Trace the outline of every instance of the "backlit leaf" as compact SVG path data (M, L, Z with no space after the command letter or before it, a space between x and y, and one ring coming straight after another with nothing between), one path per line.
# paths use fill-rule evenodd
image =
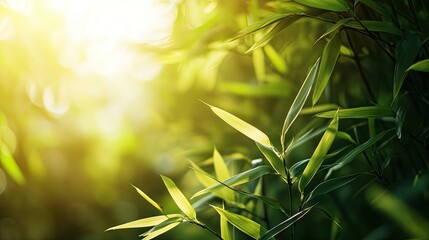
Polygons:
M341 27L346 23L349 21L353 20L353 18L344 18L339 20L334 24L321 36L316 40L316 43L320 40L324 38L330 34L334 32Z
M393 93L393 98L396 98L399 92L406 77L407 70L414 62L416 57L419 52L421 46L421 42L420 38L418 34L411 34L401 41L399 41L396 47L396 63L394 72Z
M240 230L244 233L255 239L259 239L260 237L266 233L266 229L262 226L256 222L251 219L248 218L241 215L230 212L218 207L212 206L218 213L220 215L223 217L234 226Z
M164 223L166 224L160 223L163 225L161 226L156 226L146 234L142 235L146 237L143 238L143 240L149 240L154 238L172 229L180 224L183 220L184 219L179 218L175 219L167 220L165 221L169 223Z
M286 63L282 56L269 44L268 44L264 46L264 50L268 58L273 65L275 69L281 73L285 73L286 71Z
M132 185L141 196L153 206L159 210L159 211L163 213L163 209L162 206L161 206L156 202L152 199L150 197L137 187L133 185Z
M415 63L408 68L407 71L414 70L416 71L429 72L429 59L425 59L425 60L420 61L416 63Z
M213 160L215 171L217 178L219 181L223 181L231 177L229 170L223 158L220 154L216 148L215 147L213 154ZM224 189L226 190L221 190L220 194L222 198L228 201L234 201L234 193L228 189Z
M105 231L107 231L120 229L133 228L138 228L151 227L159 224L165 221L170 218L178 218L183 217L179 214L170 214L168 215L163 215L150 217L137 220L123 224L116 226L110 228Z
M343 109L338 110L338 116L340 119L351 118L373 118L390 117L394 117L395 115L388 107L378 106L365 106L367 107L362 107ZM333 111L329 111L318 114L316 114L317 117L326 118L333 118L337 111Z
M233 239L230 232L229 225L227 220L224 216L220 215L220 224L221 238L224 240L231 240Z
M266 166L259 166L246 171L240 173L222 182L225 184L231 187L246 183L250 181L258 178L264 175L274 173L273 169L271 167L264 165ZM220 185L219 183L215 185L199 191L199 192L195 193L192 197L193 198L206 194L217 191L225 187L221 183Z
M356 145L357 144L355 140L347 133L342 131L338 131L336 136L337 138L345 140Z
M334 104L319 104L321 105L310 106L312 107L303 108L300 113L301 114L313 114L322 112L330 110L338 109L339 107L338 105Z
M266 79L265 59L264 53L262 49L255 49L253 52L252 57L255 74L258 81L262 81Z
M336 64L340 51L341 44L341 40L339 34L335 34L332 39L328 42L324 48L321 58L320 64L315 82L315 86L314 88L312 102L314 106L319 99L329 80Z
M192 219L196 219L196 213L194 209L190 203L180 190L179 190L174 182L169 178L165 176L161 175L163 181L166 187L173 199L177 205L185 215Z
M270 146L271 144L270 140L267 135L258 129L244 121L233 115L219 108L207 104L215 114L231 126L240 132L256 142L261 143L259 144Z
M283 125L281 139L282 137L282 143L286 142L284 141L286 136L285 136L293 122L295 121L304 105L309 94L313 83L316 77L317 70L319 65L319 58L314 65L312 67L307 75L307 76L292 104L289 110Z
M217 182L207 175L210 175L193 162L191 161L189 161L191 165L191 168L195 169L197 171L194 171L197 178L200 183L205 187L209 187L216 184Z
M9 175L15 182L21 185L25 184L26 180L15 160L12 155L12 154L9 149L4 142L0 141L0 165Z
M282 176L285 177L286 175L283 162L280 158L275 148L271 146L262 145L258 143L256 143L259 149L263 154L266 158L270 164L274 169L274 170Z
M321 139L303 173L299 181L298 187L300 192L303 193L305 188L312 179L317 172L332 144L335 138L336 134L338 130L338 125L339 119L336 113L333 119Z
M326 10L339 12L346 11L347 11L348 7L347 2L343 0L295 0L295 1L304 5L309 6L315 8Z
M278 234L285 230L293 224L299 220L309 212L312 208L313 207L309 207L309 208L304 209L297 213L292 216L286 220L277 225L268 231L262 236L261 236L260 240L266 240L271 239L277 235Z

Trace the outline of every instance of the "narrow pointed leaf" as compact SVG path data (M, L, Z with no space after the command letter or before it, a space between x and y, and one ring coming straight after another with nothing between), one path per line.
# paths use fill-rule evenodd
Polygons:
M375 118L390 117L394 117L395 115L388 107L378 106L368 106L366 107L362 107L343 109L338 110L338 116L340 119L351 118ZM333 111L329 111L318 114L316 114L317 117L326 118L333 118L337 111Z
M420 61L416 63L415 63L408 68L407 71L414 70L416 71L429 72L429 59L425 59L425 60Z
M141 196L153 206L159 210L159 211L163 213L163 209L162 206L161 206L156 202L152 199L150 197L137 187L133 185L132 185Z
M246 183L250 181L258 178L264 175L274 173L273 169L271 167L267 166L259 166L251 169L238 174L222 182L224 183L224 184L232 187L235 186ZM220 185L219 183L215 185L199 191L199 192L195 193L192 197L193 198L206 194L217 191L225 187L221 183Z
M193 162L191 161L189 161L191 165L191 168L195 169L197 171L194 171L197 178L200 183L205 187L209 187L216 184L217 182L210 177L208 176L210 175Z
M306 203L310 202L313 199L319 196L324 195L341 187L346 185L354 180L361 175L359 174L355 174L353 175L347 176L331 179L323 182L318 185L309 193L305 202Z
M316 43L320 40L324 38L330 34L334 32L338 29L342 27L343 25L349 21L353 20L353 18L344 18L339 20L334 24L321 36L316 40Z
M321 139L303 173L300 179L298 187L300 192L303 193L305 188L313 178L317 172L332 144L335 138L336 134L338 130L338 123L339 119L337 114L336 114Z
M336 162L336 165L331 168L330 169L325 178L328 178L332 172L341 168L350 162L361 153L371 146L373 145L380 140L387 134L393 130L394 129L389 129L382 132L371 138L364 143L358 146L352 150L348 152L343 156Z
M189 201L187 199L183 194L177 187L175 183L169 178L165 176L161 175L163 181L166 187L173 199L177 205L185 215L192 219L196 219L196 213Z
M341 44L341 40L339 34L335 34L332 39L328 42L324 48L321 58L320 64L315 82L315 85L313 93L312 104L315 105L319 99L329 80L331 76L337 61L340 51Z
M264 46L264 50L268 58L276 70L281 73L285 73L286 71L286 63L282 56L274 49L272 45L268 44Z
M396 134L399 140L400 139L402 138L402 130L405 119L406 112L407 108L403 106L400 106L398 110L396 116L395 129L396 127Z
M215 147L213 154L213 160L215 171L217 178L219 181L223 181L231 177L229 170L223 158L220 154L216 148ZM228 201L233 201L235 200L234 196L234 192L231 191L227 189L226 189L218 192L216 193L220 195L220 197Z
M247 27L241 30L237 35L237 36L230 40L232 40L232 41L245 36L252 33L257 31L261 29L269 26L272 24L277 22L286 17L290 15L291 14L273 14L263 19L253 23Z
M218 214L222 216L229 222L244 233L255 239L259 239L260 237L266 233L266 229L262 226L253 220L238 214L232 213L218 207L212 206L218 213Z
M264 53L262 49L255 49L252 54L252 57L255 74L258 81L264 81L266 78L265 58L265 57Z
M418 34L410 34L403 40L398 43L396 47L396 63L394 73L393 93L393 97L396 98L401 88L406 76L407 72L406 70L414 63L416 57L419 52L421 46L421 42L420 38Z
M15 160L12 155L12 154L9 149L4 143L0 141L0 164L3 168L13 180L17 183L21 185L25 184L26 180Z
M116 226L110 228L105 231L107 231L121 229L134 228L138 228L151 227L159 224L169 219L170 218L176 218L183 217L179 214L170 214L168 215L163 215L145 218L137 220L123 224Z
M338 105L334 104L319 104L321 105L310 106L312 107L303 108L300 113L301 115L308 114L313 114L327 111L332 110L338 109L339 107Z
M292 182L295 182L302 174L308 163L310 159L304 159L306 160L302 160L292 165L292 166L289 170L290 175Z
M347 141L351 143L356 145L357 144L355 140L346 132L340 131L338 131L336 137Z
M285 230L293 224L299 220L309 212L312 208L313 207L309 207L309 208L304 209L301 211L292 216L286 220L282 222L268 231L262 236L261 236L260 240L266 240L271 239L280 233Z
M302 109L306 101L312 87L314 81L316 77L317 70L319 65L319 58L314 65L312 67L307 75L306 79L305 80L291 106L289 110L283 125L282 131L282 135L281 136L283 140L282 142L284 142L285 136L293 122L294 122Z
M332 11L340 12L347 11L348 7L347 2L343 0L295 0L295 1L304 5L309 6L315 8Z
M356 29L363 30L365 28L361 26L364 25L366 29L367 29L372 32L382 32L392 34L398 36L402 36L402 32L397 28L393 25L393 23L385 21L372 21L362 20L364 21L360 21L360 23L356 21L348 21L345 25L345 26Z
M224 240L231 240L233 239L231 235L230 228L229 230L229 225L227 220L224 216L220 215L220 224L221 238Z
M177 219L177 220L167 225L152 231L146 235L143 239L144 240L149 240L154 238L164 233L169 231L180 224L182 221L182 219Z
M274 169L274 170L282 176L285 177L286 175L283 162L280 158L277 152L274 147L270 146L262 145L258 143L256 143L256 144L259 149L263 154L266 158L270 164Z
M259 144L270 146L271 144L270 140L267 135L258 129L244 121L233 115L219 108L207 104L215 114L231 126L243 134L256 142L261 143Z

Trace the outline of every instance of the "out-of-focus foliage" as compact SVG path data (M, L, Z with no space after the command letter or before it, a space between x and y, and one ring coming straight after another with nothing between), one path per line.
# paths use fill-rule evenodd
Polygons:
M148 239L160 235L168 239L235 238L272 238L340 239L363 238L370 239L424 237L427 232L428 140L429 130L427 66L428 6L425 0L377 1L370 0L278 1L183 0L177 1L52 1L10 0L0 2L0 118L1 138L0 185L0 239L135 239L140 234ZM154 227L146 232L139 229L103 232L108 227L132 221L110 229ZM138 187L136 195L129 183ZM215 105L209 108L199 100Z

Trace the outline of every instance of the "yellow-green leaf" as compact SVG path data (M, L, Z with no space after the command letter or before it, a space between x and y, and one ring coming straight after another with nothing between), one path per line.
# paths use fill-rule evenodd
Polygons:
M287 69L286 68L286 63L282 56L269 44L268 44L264 46L264 48L265 52L270 61L273 65L275 68L275 69L281 73L285 73Z
M176 185L171 179L165 176L161 175L163 181L166 187L173 199L177 205L185 215L192 219L196 219L196 213L194 209L190 203L184 195Z
M156 202L152 199L150 197L137 187L133 185L132 185L141 196L153 206L159 210L159 211L163 213L163 209L162 206L161 206Z
M15 160L12 155L12 154L9 149L4 143L0 141L0 164L3 168L9 175L14 181L21 185L25 184L26 180Z
M337 61L340 51L341 44L341 40L339 34L335 34L332 39L328 42L324 48L322 55L318 72L313 93L312 104L315 105L319 99L329 80L331 76Z
M415 63L408 68L407 71L414 70L416 71L429 72L429 59L425 59L425 60L420 61L416 63Z
M266 229L262 226L253 220L238 214L232 213L218 207L212 206L215 210L229 222L244 233L255 239L259 239L260 237L266 233Z
M256 144L260 151L261 151L275 171L281 175L281 176L286 177L286 173L284 168L284 164L276 150L273 146L268 146L257 143Z
M198 180L205 188L215 185L217 182L213 179L208 176L209 174L193 162L191 161L189 161L191 165L192 168L196 170L197 171L194 171L196 176Z
M211 109L215 114L231 126L243 134L256 142L257 142L264 145L270 146L271 144L270 140L267 135L258 129L248 123L233 115L219 108L210 105L206 103Z
M159 224L165 221L170 218L178 218L183 217L179 214L170 214L168 215L162 215L145 218L137 220L123 224L116 226L110 228L105 231L107 231L121 229L134 228L138 228L151 227Z
M343 0L295 0L295 1L304 5L309 6L315 8L326 10L339 12L346 11L347 11L348 7L347 2Z
M365 106L367 107L362 107L343 109L338 110L338 116L340 119L349 118L374 118L389 117L393 117L395 116L394 112L389 109L391 108L380 106ZM333 111L329 111L318 114L316 114L317 117L326 118L332 118L336 115L337 110Z
M213 160L215 171L217 178L219 181L223 181L231 177L229 170L223 158L220 154L216 148L215 147L213 154ZM221 190L218 194L224 199L228 201L233 201L235 200L234 195L235 197L234 192L228 189L223 189L225 190Z
M311 157L309 162L304 170L299 182L299 190L302 194L305 188L316 174L332 144L335 138L336 134L338 130L338 123L339 121L338 114L336 114L321 139L316 149Z
M149 240L154 238L172 229L181 223L182 220L181 219L177 219L177 221L175 221L167 225L155 230L150 232L143 240Z
M231 240L234 238L232 238L227 219L222 215L220 215L220 224L221 238L224 240Z

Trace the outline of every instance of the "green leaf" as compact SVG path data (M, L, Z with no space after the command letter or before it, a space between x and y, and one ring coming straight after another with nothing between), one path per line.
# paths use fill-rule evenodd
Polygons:
M244 233L255 239L259 239L260 237L266 233L266 229L262 226L256 222L248 218L241 215L229 212L223 209L218 207L212 206L218 213L219 215L223 217L234 226L240 230Z
M414 70L416 71L429 72L429 59L424 59L426 60L422 60L416 63L415 63L408 68L407 71Z
M354 144L355 145L357 144L355 140L347 133L342 131L338 131L336 137L340 139L342 139Z
M319 99L332 74L340 52L341 40L339 34L335 34L332 39L328 42L324 48L321 58L321 60L316 79L315 83L315 87L313 93L312 103L315 105Z
M193 162L191 161L188 162L191 164L191 168L195 169L197 171L194 171L197 178L200 183L205 187L209 187L216 184L217 182L210 177L208 176L210 175Z
M399 92L406 77L407 70L414 62L416 57L419 52L421 46L421 42L420 38L418 34L410 34L403 40L398 42L396 49L396 63L394 72L393 95L395 99Z
M259 83L261 82L255 83L244 83L238 82L228 81L219 86L222 91L239 95L246 96L252 96L250 97L259 96L265 96L288 97L290 94L290 90L292 87L292 83L284 81L278 82L267 82Z
M232 38L231 41L233 41L237 39L245 36L252 33L257 31L263 28L270 26L270 25L279 21L284 18L285 18L291 14L273 14L263 19L253 23L240 31L239 32L236 37Z
M147 233L142 235L145 236L143 239L144 240L149 240L154 238L172 229L181 223L182 223L183 219L182 218L179 218L175 219L167 220L159 225L156 226Z
M363 30L364 30L364 27L362 27L362 25L371 32L382 32L392 34L398 36L402 36L402 32L397 28L393 25L393 23L385 21L379 21L364 20L360 21L360 23L356 21L348 21L345 25L345 26L356 29Z
M255 74L258 81L262 81L266 79L265 59L265 57L262 49L255 49L253 52L252 57Z
M196 219L196 213L194 209L190 203L180 190L179 190L174 182L169 178L165 176L161 175L163 181L166 187L173 199L177 205L185 215L192 219Z
M405 119L406 110L407 108L403 106L400 106L397 112L396 117L395 127L396 129L396 134L399 140L400 139L402 138L402 130Z
M288 131L293 122L295 121L303 107L310 92L313 83L316 77L317 70L319 65L319 58L314 65L311 68L305 80L293 102L289 110L283 125L281 139L282 137L282 144L284 144L285 140L286 134Z
M304 5L309 6L315 8L332 11L340 12L347 11L348 7L347 3L343 0L295 0L295 1Z
M339 20L334 24L321 36L316 40L316 43L320 40L324 38L330 34L334 32L341 27L346 23L349 21L353 20L353 18L344 18Z
M314 206L307 208L300 211L292 216L286 220L277 225L268 231L262 236L261 236L260 240L266 240L271 239L277 235L278 234L285 230L293 224L299 220L309 212L313 207Z
M178 218L183 217L179 214L171 214L167 215L163 215L150 217L137 220L123 224L116 226L110 228L105 231L107 231L121 229L134 228L138 228L151 227L159 224L171 218Z
M15 160L12 155L12 154L9 149L4 142L0 141L0 164L3 168L15 182L21 185L25 184L26 180Z
M153 206L158 209L161 213L164 213L162 206L161 206L156 202L152 199L150 197L137 187L133 185L132 185L141 196Z
M343 109L338 110L338 116L340 119L351 118L375 118L390 117L394 117L395 115L388 107L378 106L365 106L367 107L362 107ZM321 114L316 114L317 117L326 118L333 118L337 111L327 111L329 112L319 113Z
M256 144L260 151L261 151L275 171L281 175L281 176L286 177L286 175L283 162L280 158L275 148L271 146L261 145L263 144L256 143Z
M355 1L355 7L360 2L364 4L372 9L378 13L386 17L390 17L392 14L390 10L386 8L385 4L384 2L380 2L372 0L359 0Z
M227 166L223 158L220 154L216 148L215 147L213 154L213 161L216 175L218 180L223 181L231 177L231 175ZM235 200L234 193L227 189L225 190L221 190L220 194L222 198L228 201L233 201Z
M295 182L302 174L308 163L310 159L306 159L295 163L292 166L289 170L290 175L292 182Z
M231 126L243 134L256 142L261 143L259 144L270 146L271 144L270 140L267 135L258 129L244 121L233 115L219 108L210 105L206 103L204 104L208 105L215 114Z
M319 196L324 195L341 187L346 185L356 179L361 174L353 174L355 175L351 175L332 179L323 182L317 185L308 195L304 203L304 204Z
M229 227L229 225L227 219L221 215L220 218L220 224L221 238L224 240L231 240L233 239L230 232Z
M242 172L224 181L222 183L231 187L246 183L250 181L258 178L264 175L274 173L272 168L268 166L259 166L243 172ZM220 185L219 183L215 185L199 191L192 196L191 199L209 193L217 191L225 187L221 183Z
M371 138L364 143L358 146L352 150L348 152L342 157L337 161L335 166L331 167L326 176L325 179L329 177L332 173L332 172L341 168L350 162L361 153L371 146L373 145L380 140L388 133L394 129L389 129L382 132Z
M303 173L299 181L299 185L298 187L300 192L303 193L305 188L309 183L317 172L324 159L332 144L335 138L336 134L338 130L338 123L339 121L338 114L336 114L321 139Z
M300 113L301 115L308 114L313 114L322 112L330 110L338 109L339 107L338 105L334 104L322 104L318 105L305 108L302 109Z
M286 63L282 56L269 44L268 44L263 47L268 58L276 70L281 73L286 73Z

